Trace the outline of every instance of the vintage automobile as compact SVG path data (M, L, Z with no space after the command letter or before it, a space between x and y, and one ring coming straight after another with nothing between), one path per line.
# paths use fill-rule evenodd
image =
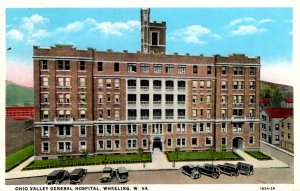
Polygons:
M218 166L211 164L207 164L207 163L203 165L204 168L215 172L220 176L220 170L216 167Z
M254 169L253 165L245 163L239 162L235 165L237 165L240 173L245 175L248 176L253 175L254 173Z
M102 173L100 179L101 182L108 182L112 180L114 174L114 170L110 167L104 167L102 171Z
M239 169L237 165L229 163L225 163L222 165L217 165L217 167L220 171L221 173L226 174L232 176L238 176L239 174Z
M187 175L188 176L189 176L194 179L196 179L200 178L201 175L200 174L193 165L185 165L183 166L179 169L182 173Z
M204 166L200 165L198 165L195 167L196 171L197 169L199 173L204 175L209 176L216 179L219 178L219 171L215 170L213 169L215 168L208 168L211 166L205 165L207 166L202 165Z
M116 174L117 179L119 183L123 183L128 181L128 175L129 177L128 172L128 170L124 167L120 167L118 168L117 168L115 172Z
M87 169L85 169L79 168L74 170L70 173L69 178L69 183L72 184L80 184L86 175L87 173Z
M64 170L55 170L53 171L49 174L47 176L46 184L50 185L55 184L59 184L65 179L69 176L69 175L68 171Z

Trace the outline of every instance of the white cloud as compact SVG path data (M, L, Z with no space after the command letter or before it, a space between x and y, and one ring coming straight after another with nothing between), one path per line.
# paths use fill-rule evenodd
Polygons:
M263 19L259 21L258 24L259 25L264 23L275 22L273 20L269 19Z
M18 41L22 41L24 37L24 34L18 30L14 29L10 30L7 34L7 35L11 40Z
M106 22L98 23L95 19L91 18L89 18L85 20L85 22L94 26L89 30L92 31L99 31L105 35L107 36L110 35L116 35L120 36L124 35L125 30L126 31L130 31L138 29L140 25L140 22L136 21L135 21L119 22L111 23L113 22Z
M219 39L223 38L219 35L212 33L210 29L207 28L200 25L194 25L181 29L177 30L173 33L170 35L172 40L180 40L187 43L198 44L205 44L207 43L203 40L201 39L204 38L206 36L211 37L215 39Z
M31 37L36 38L43 38L49 36L50 34L47 30L41 29L40 28L37 32L32 34Z
M77 32L83 29L84 25L84 23L79 21L75 21L75 22L69 24L65 27L61 27L57 29L57 31L62 32Z
M266 30L263 28L257 28L257 27L253 25L249 25L247 26L239 26L238 29L234 30L230 32L233 36L249 35L251 35L252 34L264 32Z
M245 22L250 22L257 21L253 18L249 17L244 17L246 18L239 18L234 20L229 23L228 27L232 27L237 25L238 24Z
M20 20L22 21L21 28L23 28L30 32L31 32L35 29L35 25L46 23L49 21L48 19L41 16L37 14L36 14L29 17L24 17Z

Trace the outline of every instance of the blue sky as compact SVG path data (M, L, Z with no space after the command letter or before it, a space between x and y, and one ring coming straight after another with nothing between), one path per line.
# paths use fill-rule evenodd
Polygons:
M172 8L168 9L164 8L153 8L151 11L151 21L167 21L167 52L171 54L175 52L182 54L189 53L195 55L203 54L208 56L216 54L227 55L234 53L242 53L252 57L261 56L262 69L269 69L264 73L269 73L277 67L279 71L284 66L292 64L292 8L183 8ZM63 8L55 9L34 9L23 8L19 9L6 9L6 32L7 48L11 46L11 50L7 52L7 79L12 80L10 70L17 65L21 65L24 70L32 71L32 45L47 47L57 44L72 44L80 49L84 49L90 47L100 50L112 49L116 51L128 50L134 52L140 49L140 27L139 23L140 15L140 9L136 8L100 9L67 9ZM20 79L14 81L25 81ZM285 81L285 84L290 83Z

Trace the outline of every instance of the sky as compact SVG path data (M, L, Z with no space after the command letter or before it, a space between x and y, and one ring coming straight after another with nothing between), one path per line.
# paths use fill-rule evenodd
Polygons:
M235 53L245 54L250 57L261 56L261 80L284 84L292 85L292 49L293 35L292 8L152 8L151 13L151 21L165 21L167 25L167 53L172 55L175 51L180 54L190 53L192 55L198 55L203 54L207 56L218 54L225 56ZM33 86L33 46L49 47L58 44L70 44L80 49L93 48L104 51L108 49L115 51L124 51L135 52L140 50L140 8L104 8L96 9L80 8L8 8L6 12L6 79L25 86Z

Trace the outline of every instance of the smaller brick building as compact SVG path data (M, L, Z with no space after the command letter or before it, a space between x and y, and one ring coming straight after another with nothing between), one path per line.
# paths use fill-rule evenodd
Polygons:
M291 152L294 152L294 140L293 123L293 116L287 116L287 117L280 121L280 147L287 150Z
M34 117L34 108L32 105L31 107L29 106L24 107L18 106L14 106L10 107L6 107L6 118L12 118L16 120L22 120L33 119Z

